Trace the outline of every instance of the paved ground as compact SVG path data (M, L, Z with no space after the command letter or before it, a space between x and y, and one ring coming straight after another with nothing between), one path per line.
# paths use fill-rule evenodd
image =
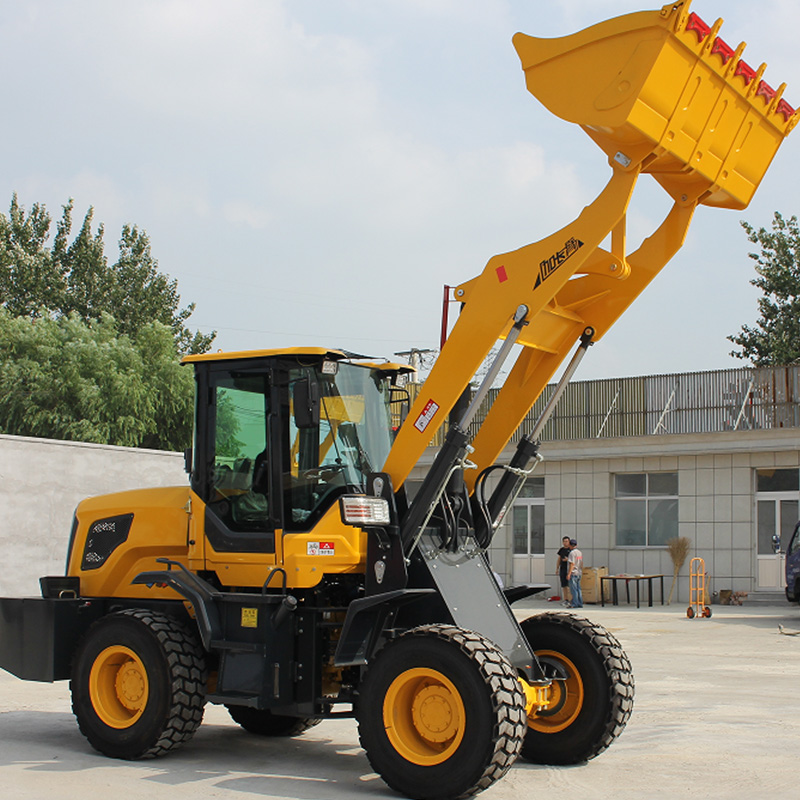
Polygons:
M778 625L800 631L800 610L795 606L715 607L712 619L687 620L683 606L648 609L586 607L585 615L614 631L632 660L637 686L635 710L626 730L608 751L586 765L557 768L517 764L505 778L480 797L489 800L574 797L650 800L683 798L796 800L800 795L800 778L795 761L800 735L798 668L800 664L800 637L780 635ZM209 706L203 726L190 744L165 759L133 763L112 761L94 753L79 733L70 711L66 684L28 684L0 672L0 781L3 795L18 800L83 800L87 798L131 800L149 798L296 798L300 800L364 800L396 797L372 772L358 744L354 722L325 722L297 740L265 740L247 735L231 723L224 709ZM530 602L533 611L549 607L545 602Z

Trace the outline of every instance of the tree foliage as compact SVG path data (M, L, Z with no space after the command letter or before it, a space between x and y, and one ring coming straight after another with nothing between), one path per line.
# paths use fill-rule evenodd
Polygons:
M786 220L780 213L775 212L770 231L763 227L756 229L746 222L741 222L751 243L759 245L761 252L748 254L756 263L755 267L758 277L750 282L764 293L758 300L759 317L754 327L743 325L739 333L727 338L742 349L731 353L735 357L748 360L755 366L782 366L800 363L800 229L796 215Z
M72 238L73 200L64 205L51 245L50 240L51 219L44 205L34 204L27 213L14 194L8 216L0 214L0 303L13 316L40 318L47 315L57 317L75 314L85 322L101 319L104 312L115 317L118 332L134 338L151 322L160 322L171 330L179 353L202 353L209 349L216 335L188 330L186 322L194 310L194 303L181 309L177 281L160 272L146 232L135 226L124 225L119 242L119 256L115 263L109 265L104 246L104 228L101 223L93 232L93 209L89 208L78 233Z
M191 444L193 378L191 370L181 367L176 357L173 330L158 321L142 324L133 338L119 332L116 321L104 311L90 326L75 311L57 318L25 316L13 317L9 310L0 308L0 432L22 435L179 451Z

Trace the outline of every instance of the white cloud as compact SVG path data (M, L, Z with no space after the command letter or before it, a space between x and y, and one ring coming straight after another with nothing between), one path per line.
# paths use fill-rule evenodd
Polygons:
M223 204L222 212L225 220L236 225L244 225L257 230L262 230L268 227L273 218L272 213L267 209L257 207L245 201L228 201Z

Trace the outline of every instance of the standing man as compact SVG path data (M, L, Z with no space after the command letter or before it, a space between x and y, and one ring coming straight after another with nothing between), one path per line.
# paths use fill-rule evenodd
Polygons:
M570 599L568 588L568 580L567 576L568 570L568 557L571 551L570 544L570 538L565 536L562 540L562 546L557 552L557 568L556 573L559 577L561 590L562 602L563 605L568 605Z
M582 575L583 561L582 553L577 546L577 540L570 538L569 543L571 548L568 558L568 566L567 575L571 597L571 608L583 608L583 602L581 588L580 584Z

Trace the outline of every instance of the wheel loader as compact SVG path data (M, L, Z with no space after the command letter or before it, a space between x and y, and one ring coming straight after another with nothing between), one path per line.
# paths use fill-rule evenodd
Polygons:
M538 460L541 429L580 360L680 248L696 206L744 209L798 115L758 68L720 37L721 20L706 24L684 1L608 20L572 35L548 40L518 34L513 38L529 90L553 113L581 126L609 158L610 177L601 194L568 225L540 241L490 259L482 273L452 290L462 309L433 369L411 405L400 380L407 368L324 347L203 354L184 358L196 377L195 437L187 456L189 486L134 491L87 499L76 508L64 575L41 578L42 597L0 600L0 661L3 668L28 681L69 680L77 724L94 749L114 758L137 759L163 755L193 737L208 702L225 705L234 721L254 735L291 737L328 718L355 717L366 758L391 789L409 797L436 800L474 795L502 777L518 757L537 763L572 764L596 757L621 733L632 711L634 683L629 660L614 635L587 619L564 612L540 613L518 623L510 604L543 587L500 587L486 557L492 538ZM660 227L633 252L626 251L625 220L633 188L642 174L650 174L674 200ZM498 462L501 451L574 348L540 421L523 436L507 463ZM409 475L441 427L447 431L430 468L413 492ZM501 368L513 355L515 362L474 437L470 432ZM502 343L481 385L473 391L469 382L498 340Z

